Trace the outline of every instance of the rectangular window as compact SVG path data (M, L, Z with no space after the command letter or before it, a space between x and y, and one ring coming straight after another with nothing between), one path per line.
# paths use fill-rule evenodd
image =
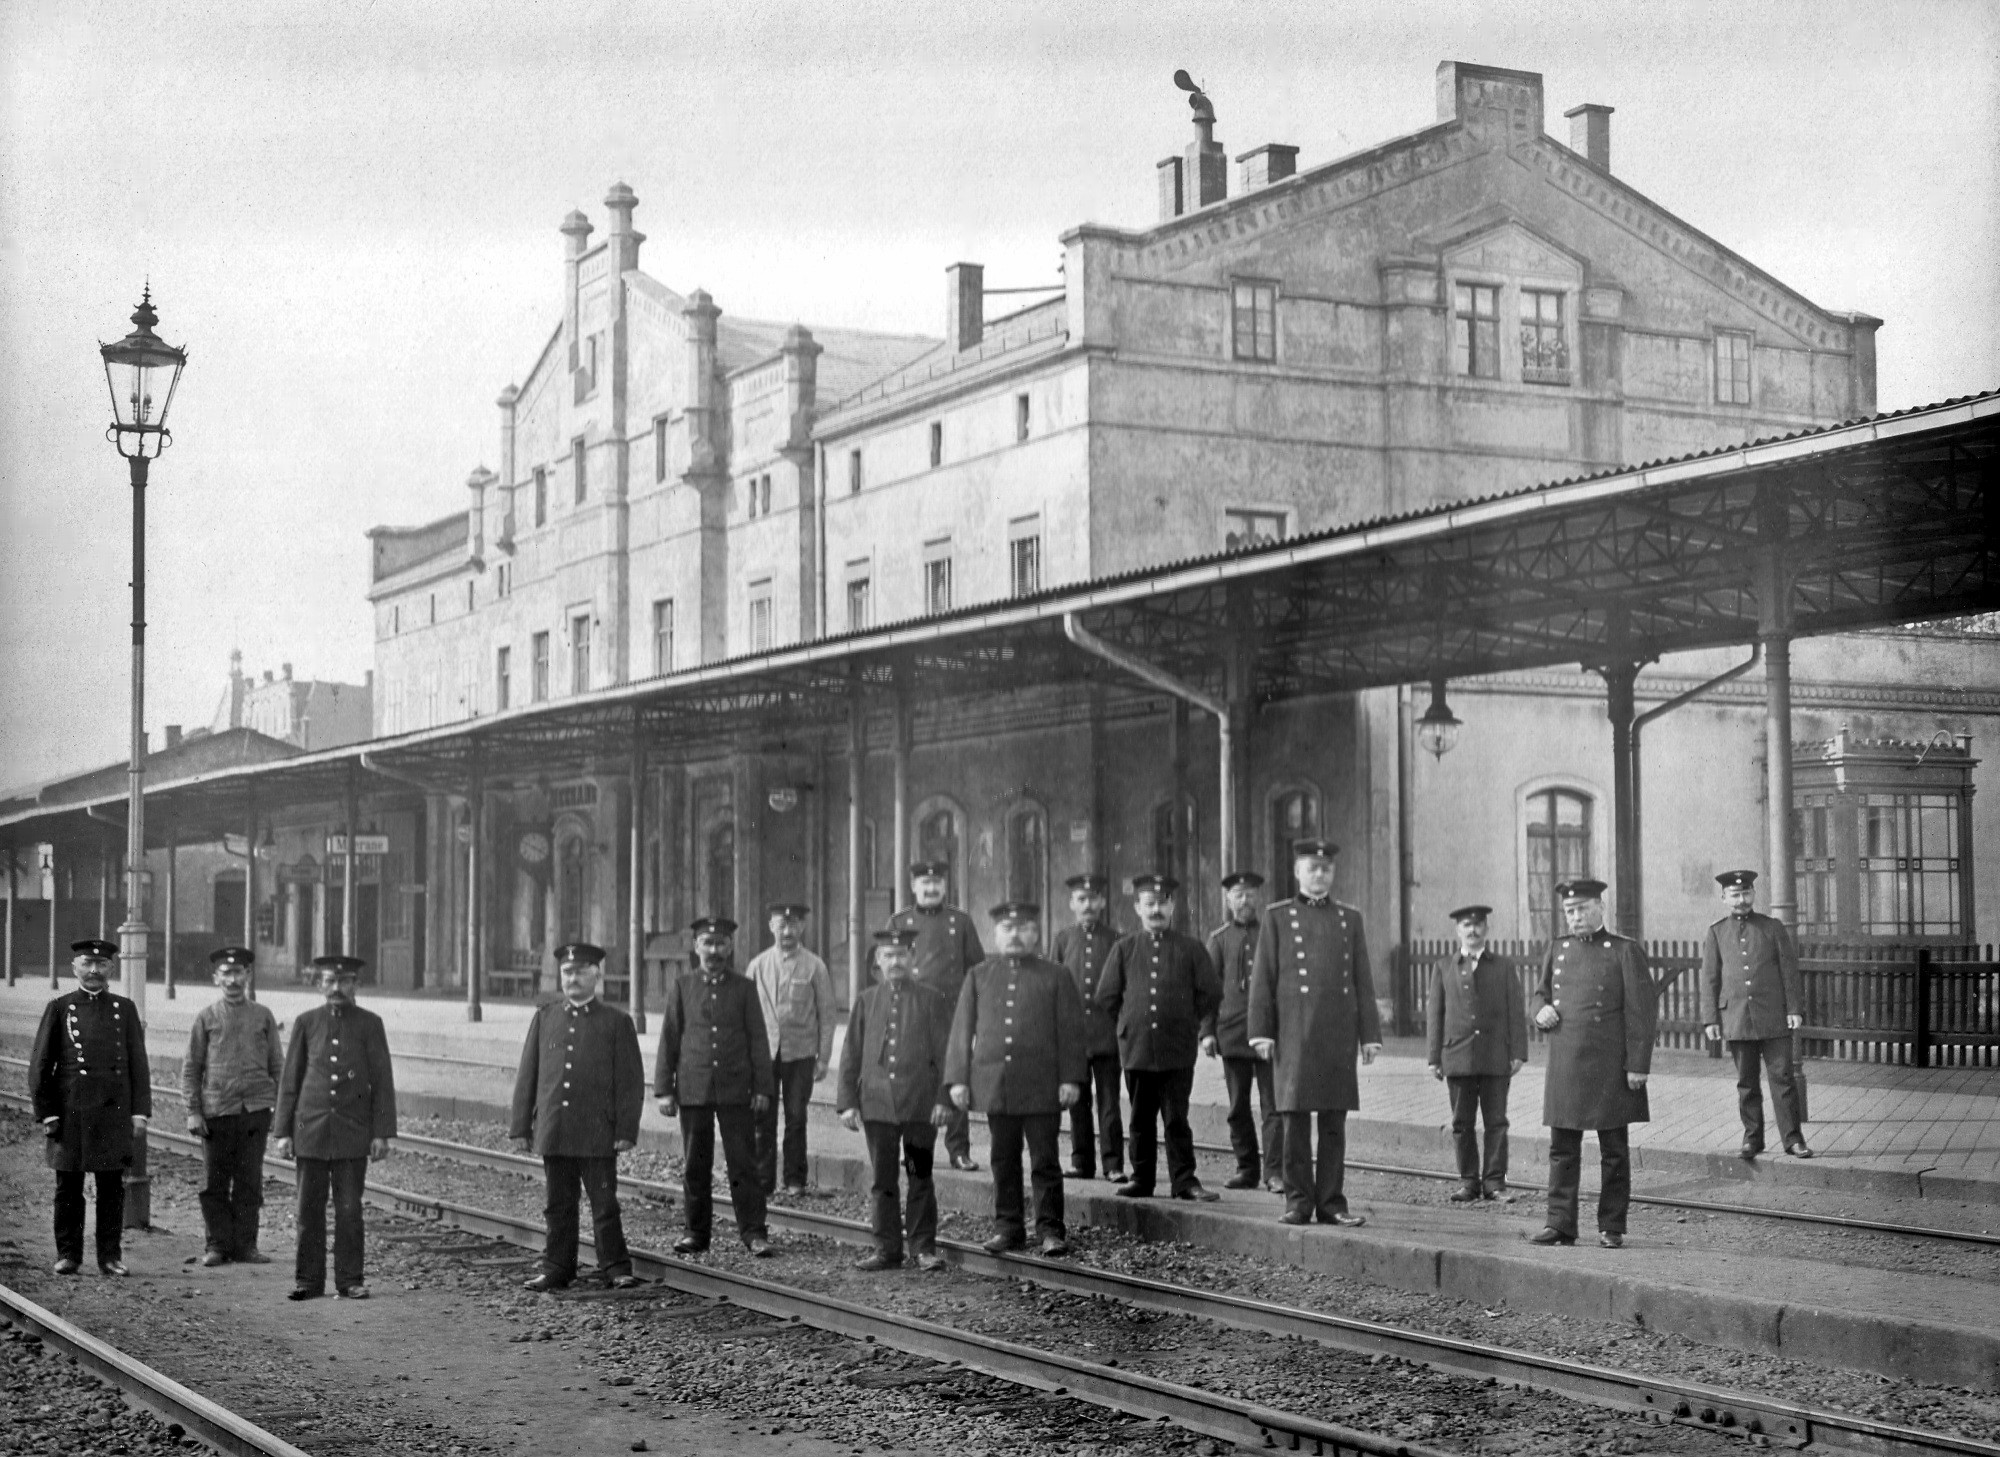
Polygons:
M1456 374L1472 377L1497 378L1499 374L1497 286L1459 283L1454 289L1454 341Z
M1017 442L1024 442L1030 437L1031 413L1030 396L1026 393L1015 396L1015 422Z
M1038 534L1018 537L1010 542L1010 579L1012 595L1018 597L1033 594L1041 589L1041 539Z
M495 569L495 597L503 599L509 595L511 584L511 563L499 563Z
M586 443L584 437L576 437L572 443L572 450L574 485L574 503L580 505L587 500L588 484Z
M546 525L548 500L546 468L537 466L533 472L534 512L534 526L539 527Z
M1276 285L1272 283L1240 282L1233 285L1232 298L1233 328L1233 357L1240 360L1271 361L1275 360L1275 311Z
M587 614L573 615L570 621L572 660L572 693L582 693L589 689L591 682L591 617Z
M1284 512L1248 509L1226 509L1224 513L1226 533L1225 548L1231 550L1254 548L1285 539L1288 518Z
M533 634L531 642L531 699L535 702L548 701L550 690L551 646L549 633L545 631Z
M501 646L496 651L496 711L506 711L510 706L511 684L511 647Z
M858 493L863 487L863 477L862 454L858 448L848 453L848 485L850 494Z
M772 512L772 477L768 474L764 474L760 479L760 514L767 516Z
M748 606L748 626L749 650L753 652L768 651L772 645L772 604L769 579L751 584L751 595Z
M754 519L758 513L758 498L757 479L753 476L748 478L745 483L744 506L746 516Z
M667 479L668 451L667 416L660 416L655 419L653 425L656 482L663 482Z
M926 613L936 614L949 611L952 604L952 562L950 554L950 542L946 541L927 545L924 566L924 604Z
M1560 292L1525 289L1520 292L1520 324L1523 381L1533 383L1564 384L1570 383L1570 367L1563 313L1564 296Z
M943 430L941 422L932 422L929 427L929 463L932 468L937 468L942 464L943 444Z
M871 592L871 579L867 576L850 577L846 586L847 618L846 628L850 632L866 631L870 624Z
M653 672L657 675L671 673L674 667L674 645L675 607L672 599L661 599L652 604Z
M1718 332L1715 338L1715 374L1717 403L1751 404L1751 340L1750 335L1730 332Z

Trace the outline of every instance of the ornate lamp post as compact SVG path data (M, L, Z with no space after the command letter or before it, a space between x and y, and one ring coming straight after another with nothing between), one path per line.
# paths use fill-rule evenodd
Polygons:
M1422 748L1439 760L1455 746L1462 723L1450 710L1445 697L1445 680L1440 677L1432 680L1432 701L1416 725L1417 738Z
M172 439L164 424L187 354L165 343L152 332L158 318L151 305L149 285L131 319L135 329L115 344L99 344L114 411L114 424L105 432L128 462L132 495L132 633L130 743L126 872L126 917L119 930L123 989L145 1023L148 930L144 917L143 875L145 847L143 780L146 745L144 725L144 587L145 495L149 464ZM144 1142L139 1140L128 1185L125 1225L142 1229L150 1225Z

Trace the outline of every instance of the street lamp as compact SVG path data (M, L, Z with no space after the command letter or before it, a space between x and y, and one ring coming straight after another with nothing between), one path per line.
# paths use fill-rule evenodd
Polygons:
M1416 730L1420 746L1439 760L1455 746L1462 723L1451 711L1445 700L1445 679L1440 677L1431 680L1432 702L1417 723Z
M133 331L114 344L99 343L114 411L114 424L105 432L128 462L132 497L132 651L125 920L119 928L121 969L124 993L134 1002L142 1027L145 1021L148 929L144 919L143 867L145 849L143 779L146 748L144 722L144 544L145 494L149 464L172 440L165 421L187 354L163 342L152 332L158 318L151 305L149 284L131 319ZM140 1228L150 1227L144 1141L138 1139L128 1185L125 1225Z

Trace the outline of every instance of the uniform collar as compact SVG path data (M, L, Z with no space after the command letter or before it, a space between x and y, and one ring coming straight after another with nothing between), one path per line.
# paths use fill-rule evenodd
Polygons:
M567 998L563 998L563 1005L572 1015L594 1011L599 999L598 996L594 995L582 1004L571 1003Z
M93 991L79 986L78 993L93 1002L100 1000L108 994L108 988L97 991Z
M941 903L939 905L930 907L914 904L909 908L915 913L928 916L938 916L943 914L947 907Z
M1333 904L1330 896L1316 899L1308 896L1301 892L1297 899L1299 904L1309 907L1318 908L1328 908Z
M1461 961L1468 961L1476 966L1479 961L1488 953L1489 947L1483 946L1478 950L1471 953L1465 952L1462 948L1457 951L1457 958Z

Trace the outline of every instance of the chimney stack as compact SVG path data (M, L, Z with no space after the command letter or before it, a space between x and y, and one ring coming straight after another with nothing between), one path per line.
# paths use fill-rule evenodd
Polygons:
M1564 113L1571 123L1570 148L1594 166L1608 174L1611 170L1609 156L1609 118L1615 108L1604 104L1586 103Z
M164 726L165 749L171 751L181 745L183 729L181 724L169 724Z
M947 299L946 344L953 353L977 346L983 334L983 265L963 262L947 267Z
M1294 175L1299 147L1271 142L1236 157L1240 167L1240 185L1246 193Z
M284 680L289 681L293 680L293 664L285 661L282 665L282 676Z
M1165 221L1178 217L1184 211L1183 172L1183 159L1177 155L1163 160L1158 164L1159 219Z

